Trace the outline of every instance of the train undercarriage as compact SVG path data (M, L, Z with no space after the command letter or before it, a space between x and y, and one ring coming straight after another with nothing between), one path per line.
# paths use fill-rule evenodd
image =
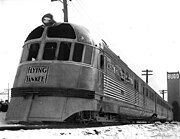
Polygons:
M86 125L94 123L101 123L102 125L117 124L128 124L145 123L153 123L157 121L161 121L159 122L163 123L169 120L165 119L159 119L157 118L157 114L153 114L152 116L148 117L135 117L126 115L110 113L99 112L91 111L83 111L75 114L66 119L65 122L80 123Z
M122 115L111 113L106 113L99 111L82 111L74 114L69 117L62 122L50 121L23 121L25 122L22 121L15 124L11 124L7 126L0 126L0 131L5 130L18 130L41 129L52 129L71 128L77 128L96 127L111 126L115 126L127 124L140 124L153 123L157 121L159 121L162 123L166 122L168 120L164 119L157 119L156 115L155 114L150 117L145 117L147 118L141 117L131 117L126 115Z
M145 123L152 123L158 121L162 122L166 122L168 120L166 119L159 119L157 118L157 114L153 114L150 116L136 116L132 114L125 114L121 113L109 112L102 110L102 107L99 101L92 99L75 98L63 97L40 97L36 95L34 96L28 97L22 98L24 97L14 97L12 100L12 104L14 100L14 104L10 106L10 110L7 114L6 120L10 123L32 124L35 123L35 124L40 123L38 124L45 123L51 123L55 124L64 123L80 124L85 125L91 124L92 125L98 123L104 125L123 124L140 123L138 122ZM17 107L20 105L21 103L21 107ZM82 104L87 104L85 105Z

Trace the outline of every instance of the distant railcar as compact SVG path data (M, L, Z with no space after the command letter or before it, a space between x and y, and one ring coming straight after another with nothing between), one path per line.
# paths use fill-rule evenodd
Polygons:
M142 120L147 121L159 120L164 121L172 121L172 107L165 101L149 86L140 78L113 52L112 52L104 41L96 43L95 42L90 35L89 31L84 27L69 23L54 23L53 20L48 20L45 25L39 26L30 33L25 42L23 48L22 56L20 61L12 90L12 96L6 117L7 122L11 123L32 122L81 122L85 123L90 122L117 122Z

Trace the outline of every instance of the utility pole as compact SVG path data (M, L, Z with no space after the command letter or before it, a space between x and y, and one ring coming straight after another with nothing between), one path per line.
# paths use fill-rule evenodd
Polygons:
M8 100L9 103L10 101L10 93L9 82L8 84L8 88L3 90L7 91L8 92L3 94L7 94Z
M2 96L6 95L7 97L8 93L2 92L0 92L0 97L2 94Z
M63 8L64 16L64 22L68 22L68 11L67 4L67 0L63 0L63 4L64 10Z
M67 0L62 0L64 1L60 0L51 0L51 2L56 1L61 1L59 2L63 3L63 8L64 18L64 22L68 22L68 5L67 7L68 3L67 5ZM71 1L72 0L70 0L70 1Z
M148 76L150 75L154 75L148 72L154 72L151 70L146 69L146 70L141 71L146 73L141 75L145 75L146 77L146 82L148 85Z
M9 95L9 89L10 91L9 86L9 82L8 85L8 103L10 102L9 98L10 100Z
M167 93L167 90L160 90L161 95L162 94L164 100L164 94Z

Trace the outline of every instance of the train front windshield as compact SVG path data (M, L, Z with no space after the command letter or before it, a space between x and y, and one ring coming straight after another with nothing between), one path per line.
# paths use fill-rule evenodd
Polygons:
M49 60L68 61L80 62L88 64L91 64L92 58L93 47L89 45L85 45L81 43L75 43L64 41L60 41L62 42L47 42L43 45L40 44L40 42L36 42L27 44L24 46L23 51L21 62L30 61ZM40 48L41 45L42 49ZM41 51L39 50L41 49Z

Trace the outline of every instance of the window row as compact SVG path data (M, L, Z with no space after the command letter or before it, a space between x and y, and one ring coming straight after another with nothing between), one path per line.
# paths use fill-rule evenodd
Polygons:
M167 105L169 104L166 104L164 100L158 97L157 98L157 104L158 104L166 108L166 109L170 109L171 108Z
M154 92L151 91L147 88L143 87L143 95L149 98L153 101L155 101L155 96Z
M93 51L93 47L79 43L75 43L73 46L73 43L64 41L64 42L59 43L53 42L46 42L42 53L42 60L56 60L67 61L69 60L77 62L83 62L87 64L91 64L92 55ZM25 48L24 47L24 51L27 51L22 53L24 54L22 55L26 55L27 52L27 56L27 57L22 56L23 60L20 61L32 61L37 60L38 55L40 52L40 44L38 43L31 43L29 47L28 46L24 46L29 48ZM71 56L72 53L72 58Z

